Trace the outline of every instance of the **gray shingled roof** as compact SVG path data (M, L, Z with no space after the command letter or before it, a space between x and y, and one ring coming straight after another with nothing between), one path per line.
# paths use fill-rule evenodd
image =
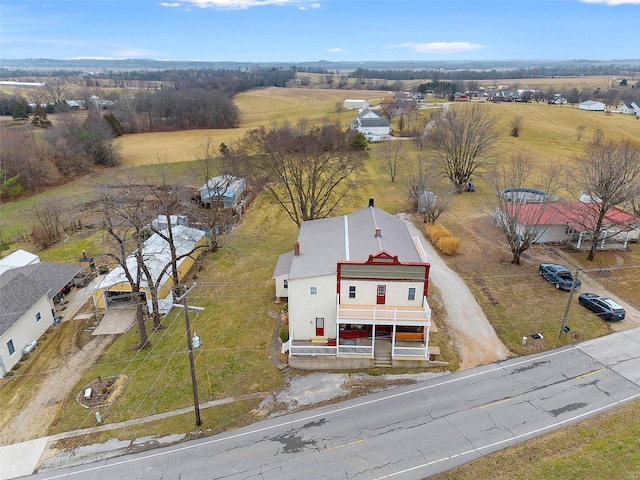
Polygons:
M47 286L36 279L31 279L21 274L14 275L8 281L4 281L4 274L0 278L0 314L0 335L4 334L11 326L15 323L48 292Z
M337 262L347 260L366 261L369 257L383 250L392 255L397 255L400 262L417 262L421 261L406 225L403 220L376 207L366 207L348 215L304 222L301 226L298 238L300 249L300 255L292 256L289 278L296 278L336 273ZM376 228L381 230L381 235L376 237Z
M70 282L81 269L81 267L47 262L39 263L11 269L4 272L0 277L0 334L4 333L30 309L38 301L45 295L51 298Z
M42 262L21 267L14 268L3 273L0 277L0 286L11 278L16 275L20 274L30 279L36 280L45 285L50 292L49 298L52 298L74 278L82 269L80 265L72 265L60 264L49 262Z

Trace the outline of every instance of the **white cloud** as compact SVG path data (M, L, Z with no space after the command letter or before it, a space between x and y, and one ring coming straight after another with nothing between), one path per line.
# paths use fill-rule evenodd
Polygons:
M69 60L115 60L117 59L112 57L92 56L74 56L76 57L71 57L67 59Z
M466 42L441 42L421 43L408 42L392 46L398 48L410 48L414 53L427 54L448 54L469 51L485 48L483 45Z
M298 6L299 10L318 9L321 8L321 4L317 3L312 3L314 4L305 5Z
M640 0L579 0L584 3L595 4L606 4L604 5L614 6L626 4L633 4L640 5Z
M161 2L159 5L163 7L169 7L173 8L181 6L180 5L180 3L175 2L171 3L167 2Z
M124 49L114 52L117 58L152 58L157 55L157 52L145 49L137 48L130 48L128 49Z
M233 10L244 9L255 7L275 5L275 6L290 5L294 6L298 5L300 9L311 8L318 8L319 4L317 2L309 3L309 0L184 0L184 3L192 5L201 8L212 8Z
M330 48L329 51L331 53L341 53L345 52L345 49L341 48L337 47L339 48Z

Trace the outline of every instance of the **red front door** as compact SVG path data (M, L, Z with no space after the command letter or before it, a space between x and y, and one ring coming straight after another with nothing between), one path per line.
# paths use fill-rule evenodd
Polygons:
M386 289L386 285L377 285L377 299L376 303L381 305L385 305Z
M316 336L324 336L324 318L320 317L316 317Z

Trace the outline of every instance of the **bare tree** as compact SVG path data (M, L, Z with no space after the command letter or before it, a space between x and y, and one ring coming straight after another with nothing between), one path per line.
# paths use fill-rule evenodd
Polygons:
M62 207L59 202L52 200L34 202L34 209L35 217L37 218L41 228L41 233L38 234L39 242L45 246L55 242L60 236L63 230L61 217Z
M362 167L367 154L364 150L354 147L355 132L345 132L337 125L327 125L313 127L303 134L286 125L282 127L275 126L268 130L264 128L256 129L247 133L239 143L239 150L242 154L247 175L258 185L264 187L276 204L280 206L296 224L300 225L304 221L327 217L331 214L356 186L356 175Z
M381 100L380 105L381 112L384 117L391 121L395 115L396 109L396 104L393 97L388 97Z
M511 126L510 135L514 137L519 137L520 131L522 127L524 121L522 116L518 115L514 117L513 117L511 121Z
M403 153L403 141L397 140L390 140L382 143L378 149L378 153L382 158L384 164L391 181L391 182L395 182L396 177L404 162Z
M210 246L215 252L220 246L220 235L228 227L233 212L225 211L223 197L234 182L239 181L238 165L228 147L223 143L218 147L218 155L210 138L201 144L202 154L198 160L203 185L198 193L198 201L206 205L207 209L203 219L210 232L209 238ZM200 197L204 192L205 200Z
M146 210L144 198L145 191L130 183L119 188L103 186L101 193L101 206L104 228L107 233L116 243L115 251L105 253L121 267L130 286L136 309L136 321L140 338L137 348L144 349L150 347L144 316L146 307L146 301L142 286L143 274L144 270L143 265L149 259L145 258L144 244L146 237L146 227L150 221ZM132 250L131 259L129 254Z
M520 264L521 255L535 243L545 231L546 226L541 222L550 201L557 199L555 195L560 175L560 169L555 166L545 169L541 172L536 167L534 159L527 153L518 153L510 161L503 164L496 165L489 173L488 177L496 193L495 219L499 227L504 234L509 245L512 255L512 263ZM536 189L548 195L536 195L532 197L524 189Z
M582 124L578 126L576 130L577 134L577 139L579 142L581 138L586 128L587 127L583 124Z
M604 131L600 129L596 129L594 133L594 137L592 141L593 144L598 145L599 145L604 141L605 135Z
M446 115L438 119L429 132L429 138L437 148L435 153L445 177L454 185L456 192L461 193L476 171L484 167L486 154L493 145L499 135L496 129L497 121L486 106L478 104L449 108Z
M47 81L44 86L44 89L53 104L55 105L57 110L64 110L66 105L65 104L70 92L69 85L66 79L61 77L59 78L53 78Z
M440 215L446 211L452 194L450 185L442 176L434 160L423 154L413 160L408 162L407 171L406 183L413 210L421 215L424 223L434 223Z
M610 209L637 199L640 195L640 144L629 139L620 142L608 141L591 142L587 147L584 154L578 159L576 171L570 174L583 193L593 200L592 209L592 214L582 219L582 226L586 232L591 242L591 247L586 260L594 260L598 243L602 240L616 235L622 230L607 226L606 233L604 226L605 215Z

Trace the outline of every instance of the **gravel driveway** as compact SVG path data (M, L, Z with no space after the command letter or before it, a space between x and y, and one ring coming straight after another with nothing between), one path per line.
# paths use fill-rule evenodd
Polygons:
M431 265L429 277L431 282L439 289L443 302L447 310L447 324L452 334L461 357L460 370L505 359L511 354L498 337L472 293L456 273L448 267L438 254L434 247L425 238L420 230L410 221L406 215L399 215L405 222L412 237L418 237L427 255L426 261Z

